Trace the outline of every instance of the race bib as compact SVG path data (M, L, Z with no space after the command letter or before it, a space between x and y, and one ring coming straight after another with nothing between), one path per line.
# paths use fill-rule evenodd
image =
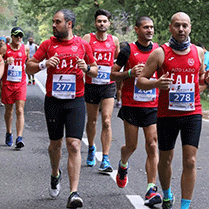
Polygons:
M156 88L149 90L144 90L137 88L136 83L137 83L137 79L139 78L135 78L134 87L134 92L133 99L136 101L146 102L150 101L154 101L156 98ZM149 78L152 79L154 78Z
M109 84L110 80L111 67L109 66L98 66L98 74L96 78L92 78L92 83L95 84L101 85L104 84Z
M7 81L16 82L21 82L22 78L22 66L8 65Z
M190 111L195 110L195 99L194 101L195 84L193 83L189 84L171 84L169 94L169 109L171 110L186 111Z
M60 74L54 74L53 77L52 93L52 97L53 96L60 99L74 99L76 95L76 75Z

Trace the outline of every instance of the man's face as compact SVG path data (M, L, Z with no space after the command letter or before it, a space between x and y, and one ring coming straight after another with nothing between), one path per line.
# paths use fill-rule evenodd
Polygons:
M154 26L153 21L149 20L143 20L140 26L138 28L137 26L135 27L135 31L137 34L139 39L145 41L151 41L153 37L154 33Z
M13 35L11 36L12 40L12 44L13 43L16 45L18 45L22 43L23 34L21 33L16 34L18 35Z
M33 40L33 38L29 38L29 40L28 40L31 45L34 41Z
M189 17L185 15L176 15L171 23L170 22L169 28L172 35L176 40L180 43L187 41L189 35L191 31L191 26Z
M106 32L110 26L110 22L107 17L108 16L103 15L99 15L99 17L98 15L95 21L95 26L98 32Z
M53 33L55 37L59 39L63 39L68 37L68 31L67 24L64 18L64 14L61 12L59 12L55 14L53 18Z

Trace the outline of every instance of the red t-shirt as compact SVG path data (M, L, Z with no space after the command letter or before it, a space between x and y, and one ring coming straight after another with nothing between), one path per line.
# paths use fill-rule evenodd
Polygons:
M12 49L10 45L7 44L7 49L6 53L4 57L5 61L8 57L13 57L14 59L14 63L9 65L5 65L5 69L4 74L2 78L2 81L4 85L10 85L18 87L26 84L26 77L25 68L25 64L27 57L25 51L25 47L23 43L20 48L20 49L16 51Z
M189 53L185 55L179 55L174 52L167 44L160 46L164 49L165 57L164 62L162 66L158 71L158 78L167 72L169 72L169 77L174 78L173 84L177 86L171 86L170 90L160 90L158 109L158 117L174 117L191 115L196 114L202 114L202 110L200 101L199 88L199 72L201 64L196 46L192 44L189 49L191 49ZM174 94L170 91L175 91ZM180 109L184 107L184 110ZM193 108L194 110L189 109ZM170 109L174 107L174 109ZM194 87L191 86L194 85Z
M122 105L124 106L139 107L157 107L158 103L158 89L154 89L149 91L143 91L135 88L135 82L136 82L134 77L132 77L125 80L124 80L123 84L122 93ZM130 55L124 70L127 71L132 68L136 65L140 63L141 63L145 64L150 54L154 49L158 48L158 44L156 43L153 44L152 50L145 52L147 51L141 51L134 42L130 44ZM157 74L154 74L153 79L155 78ZM148 98L149 94L151 96L149 100ZM141 99L137 99L135 98L140 97ZM142 98L146 99L142 102L143 99Z
M42 43L34 55L35 56L33 57L39 61L45 60L43 59L48 59L53 56L57 53L60 60L60 62L55 69L51 67L47 69L46 94L46 95L51 97L52 95L53 79L53 75L57 74L60 75L60 79L65 77L61 76L67 74L71 75L75 75L75 97L80 97L84 95L84 89L83 72L80 68L79 70L77 63L76 65L77 57L84 59L87 64L91 64L95 61L93 55L90 45L85 40L81 39L81 37L74 36L71 40L65 41L61 41L54 37L52 37Z
M100 66L109 66L110 68L109 67L110 71L114 63L114 56L116 48L112 35L110 34L107 35L107 39L104 41L99 40L97 39L95 34L91 33L90 34L90 41L89 43L92 49L94 57L96 58L97 65ZM91 84L95 82L93 81L92 83L92 78L87 75L86 76L86 83ZM110 72L106 74L104 72L100 72L100 70L99 68L98 77L101 76L107 75L109 79L110 73ZM115 81L110 81L107 83L112 83Z

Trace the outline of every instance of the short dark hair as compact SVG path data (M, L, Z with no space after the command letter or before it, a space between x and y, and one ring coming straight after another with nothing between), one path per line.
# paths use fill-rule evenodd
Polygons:
M66 22L71 21L72 23L72 28L73 28L75 24L76 18L75 14L70 10L66 9L62 9L57 11L56 10L55 14L59 12L62 12L64 14L64 18Z
M108 19L109 20L110 20L112 15L111 14L109 11L102 9L100 9L96 11L95 16L95 21L97 17L97 16L102 15L106 16Z
M137 18L135 26L140 27L140 25L143 23L141 22L145 20L149 21L153 21L150 17L146 16L141 16L143 17L138 17L138 20Z

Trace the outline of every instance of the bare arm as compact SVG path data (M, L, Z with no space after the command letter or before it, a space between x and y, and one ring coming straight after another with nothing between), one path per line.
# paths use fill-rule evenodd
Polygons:
M119 41L117 37L115 36L113 36L113 40L116 46L115 54L114 55L114 59L117 59L120 49Z
M90 41L90 34L85 34L82 39L83 39L89 43Z
M4 61L1 55L0 56L0 79L1 79L4 73Z
M39 61L37 60L33 57L29 59L26 64L26 72L29 74L34 74L40 71L42 69L39 66ZM58 57L57 58L57 54L56 54L49 59L41 62L45 62L45 67L47 68L52 67L54 68L58 65L60 61Z
M168 89L170 86L171 81L174 79L168 78L168 73L161 76L159 79L155 80L150 80L151 77L154 73L157 70L161 67L164 61L164 52L162 48L160 47L156 49L150 54L150 55L146 63L144 68L141 73L138 77L137 83L137 87L141 89L147 90L155 88L164 89Z

